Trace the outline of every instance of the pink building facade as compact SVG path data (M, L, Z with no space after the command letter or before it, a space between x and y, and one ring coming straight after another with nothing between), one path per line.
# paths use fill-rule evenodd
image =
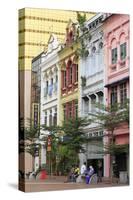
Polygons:
M129 15L119 14L113 14L105 20L103 25L104 37L104 51L105 73L104 71L105 77L105 87L104 91L105 97L105 104L108 105L112 105L115 103L119 103L122 105L125 101L125 100L129 98L129 66L130 62L129 41L130 27L129 23L130 23ZM121 127L117 128L116 129L114 133L115 137L115 143L119 145L129 144L129 129L128 124L124 123L119 126ZM114 162L119 165L119 169L116 169L120 172L121 171L125 171L129 172L129 160L128 155L123 153L115 158ZM105 156L104 163L104 172L105 176L109 177L110 161L109 154L108 156ZM108 139L107 137L105 140Z

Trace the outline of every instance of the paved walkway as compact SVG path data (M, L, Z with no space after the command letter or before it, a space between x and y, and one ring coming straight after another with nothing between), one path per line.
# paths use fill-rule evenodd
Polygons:
M67 190L82 189L97 188L106 187L110 187L115 186L113 187L120 186L126 186L129 184L124 184L114 183L112 184L106 181L106 183L104 180L104 182L92 185L88 185L84 183L76 183L64 182L66 181L66 177L50 177L45 180L26 180L25 189L26 192L30 192L49 191Z

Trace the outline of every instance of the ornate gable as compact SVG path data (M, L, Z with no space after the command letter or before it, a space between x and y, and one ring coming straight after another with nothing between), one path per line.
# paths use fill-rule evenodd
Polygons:
M76 38L77 34L77 30L79 26L78 23L78 21L76 20L72 20L70 19L66 28L66 45L70 45Z
M58 48L59 44L57 37L55 34L51 34L48 41L48 52L50 52L55 49Z

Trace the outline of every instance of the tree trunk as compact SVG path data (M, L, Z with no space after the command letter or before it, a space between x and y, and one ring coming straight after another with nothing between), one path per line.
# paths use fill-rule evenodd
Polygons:
M113 181L113 162L112 164L113 161L111 153L110 155L110 181L112 185Z
M112 185L113 182L113 155L111 151L110 156L110 179ZM110 143L112 147L114 143L114 128L111 132L111 140ZM112 149L111 150L112 152Z

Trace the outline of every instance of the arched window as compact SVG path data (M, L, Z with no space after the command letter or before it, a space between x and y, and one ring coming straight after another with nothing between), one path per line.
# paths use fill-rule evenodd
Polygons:
M103 42L100 42L99 45L99 49L102 49L103 47Z
M121 60L125 60L125 59L127 55L127 46L126 41L125 37L126 39L125 34L124 32L122 33L121 34L119 38L120 42L120 58Z
M96 51L96 47L94 45L92 48L92 53L95 53Z
M68 70L67 68L68 72L68 84L72 84L73 80L73 69L72 62L73 61L69 60L67 66Z
M66 74L66 70L64 71L62 71L62 88L66 88L67 84L66 78L67 78Z
M111 62L112 64L116 64L117 62L118 55L117 48L117 42L115 38L113 38L111 42Z

